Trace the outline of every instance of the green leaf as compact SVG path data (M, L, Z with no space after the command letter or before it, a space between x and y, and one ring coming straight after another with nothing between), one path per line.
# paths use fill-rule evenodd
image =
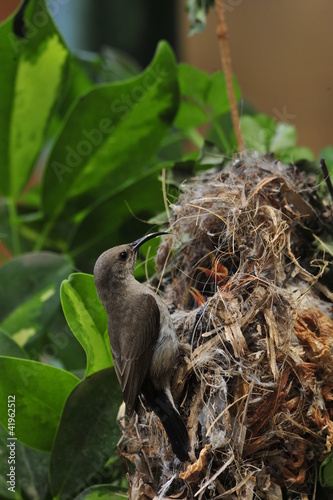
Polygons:
M312 152L309 148L303 147L296 147L298 146L291 148L284 151L281 151L281 153L277 154L280 160L286 163L290 163L294 164L302 160L306 160L310 161L310 162L314 160L314 156Z
M199 104L194 102L188 101L184 99L181 103L175 122L176 126L181 129L187 129L199 126L207 122L210 118L206 111L202 109L202 108Z
M25 12L25 24L28 32L24 38L18 38L13 31L13 16L0 26L0 42L1 60L0 87L1 93L0 116L0 156L1 160L0 169L0 178L1 194L16 199L25 185L41 149L46 130L49 120L60 94L61 88L65 73L68 56L68 51L49 14L44 0L31 0Z
M181 104L174 124L181 129L193 128L212 120L217 117L226 113L230 110L230 106L227 91L224 73L219 70L211 75L192 66L187 64L180 64L178 67L178 75L181 97ZM241 95L240 89L235 78L233 80L236 99L240 99Z
M103 467L117 444L119 437L119 430L116 421L118 409L121 399L121 391L113 368L109 368L96 373L79 384L71 394L66 403L59 428L51 455L50 476L52 494L60 498L66 494L71 496L90 485L98 475L103 474Z
M227 113L230 109L230 105L227 90L225 76L223 72L217 70L211 77L210 85L208 91L207 100L207 104L211 107L214 117ZM239 87L235 76L233 76L233 85L237 102L241 97L241 92Z
M0 355L3 356L7 356L26 359L27 358L28 358L27 354L9 335L4 331L0 329Z
M271 141L269 150L277 154L285 152L287 150L296 146L297 137L297 133L295 127L290 124L281 123L277 123L275 134Z
M123 185L128 185L140 172L144 172L149 161L157 150L162 139L172 122L178 107L178 84L176 76L176 65L173 53L166 42L160 42L153 61L144 72L137 76L125 81L101 85L82 96L72 110L49 156L43 182L43 205L46 215L55 218L64 207L68 199L79 196L83 207L119 192Z
M61 288L61 301L63 309L67 322L73 333L84 349L86 353L87 361L85 377L89 376L96 372L113 365L109 338L107 328L107 315L97 295L93 276L82 273L75 273L70 275L68 280L63 281Z
M178 64L178 76L179 82L180 92L182 96L186 96L187 98L199 103L206 103L208 91L211 79L210 75L204 71L194 67L194 66L184 63Z
M15 437L27 446L46 451L51 449L60 420L63 407L68 396L80 380L72 374L60 369L34 361L0 356L0 401L7 403L9 395L15 397ZM0 422L8 430L8 413L7 404L1 404L0 409Z
M245 144L247 149L256 151L262 154L269 152L273 152L280 160L286 163L295 163L301 160L306 160L313 161L313 153L307 148L295 146L297 138L296 130L294 126L289 124L281 123L276 124L274 118L263 114L258 114L253 116L244 115L241 120L241 127Z
M264 132L262 132L262 136L264 141L264 145L268 153L270 150L270 145L275 133L276 129L276 122L274 118L270 116L260 113L254 116L256 121Z
M264 155L267 151L266 142L267 144L267 132L265 127L263 127L261 123L256 120L256 117L245 115L241 118L241 128L244 142L247 149L256 151Z
M333 183L333 146L327 146L321 150L318 156L318 163L320 165L321 159L324 159L331 182ZM331 195L329 191L328 185L326 180L324 180L324 173L321 168L317 170L317 183L318 185L317 190L317 194L321 200L325 199L331 200Z
M49 469L50 453L32 449L21 444L22 443L17 443L16 450L16 472L20 487L24 492L21 498L44 500L49 500L49 484L48 477Z
M323 487L333 487L333 453L330 453L322 463L321 463L319 471L319 478L320 482Z
M81 493L75 497L75 500L118 500L121 498L127 498L126 490L119 490L121 489L110 484L104 484L102 485L98 485L88 488Z
M29 253L11 260L0 268L0 327L6 331L15 341L20 346L24 346L28 341L37 336L44 330L53 316L60 304L59 292L61 283L71 272L72 266L68 258L49 252Z

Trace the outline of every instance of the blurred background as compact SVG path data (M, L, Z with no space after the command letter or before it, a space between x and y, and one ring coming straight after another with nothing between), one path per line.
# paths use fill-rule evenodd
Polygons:
M291 2L287 0L224 0L234 72L241 86L245 100L254 105L258 110L274 116L278 120L295 125L298 131L298 143L311 148L316 155L325 146L333 143L333 70L332 59L333 33L331 26L333 15L333 2L329 0L295 0ZM189 23L185 9L185 1L125 0L121 2L114 0L48 0L50 10L68 45L72 48L98 52L106 45L129 54L142 66L146 66L152 57L159 39L167 39L174 49L180 61L187 62L209 72L219 69L221 65L216 37L216 26L215 11L209 13L206 32L189 37ZM2 0L0 6L0 20L5 18L20 4L19 0Z

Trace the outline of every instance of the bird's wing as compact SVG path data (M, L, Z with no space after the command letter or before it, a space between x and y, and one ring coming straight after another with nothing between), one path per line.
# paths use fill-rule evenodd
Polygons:
M153 296L149 294L141 294L134 297L131 303L131 307L126 316L126 335L118 336L117 347L112 349L115 369L120 382L124 400L126 405L126 410L128 415L132 414L135 408L138 396L140 393L142 385L147 375L151 360L153 349L159 334L160 318L160 314L158 306Z

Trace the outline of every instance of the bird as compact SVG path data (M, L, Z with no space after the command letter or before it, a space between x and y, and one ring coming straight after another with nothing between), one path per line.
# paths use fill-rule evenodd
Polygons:
M136 280L133 275L138 251L143 243L166 232L155 232L146 235L130 243L112 247L99 256L94 267L94 280L98 296L107 314L109 338L115 371L120 384L126 408L126 413L129 418L140 410L140 399L158 416L168 436L174 453L182 463L189 459L190 444L187 429L174 402L170 386L170 380L175 368L176 359L180 351L180 343L168 309L162 300L152 289Z

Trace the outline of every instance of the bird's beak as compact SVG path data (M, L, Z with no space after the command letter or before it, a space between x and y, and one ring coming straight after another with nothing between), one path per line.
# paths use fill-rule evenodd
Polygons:
M134 251L136 252L142 244L151 239L160 235L166 234L170 234L166 232L155 232L144 236L131 243L131 245Z

